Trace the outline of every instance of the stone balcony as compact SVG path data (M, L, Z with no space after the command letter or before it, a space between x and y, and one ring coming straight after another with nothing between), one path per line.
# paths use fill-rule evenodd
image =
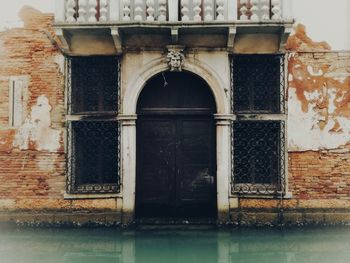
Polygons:
M264 52L277 52L281 51L290 32L293 21L291 12L292 0L56 0L55 17L55 29L65 53L75 55L112 54L119 54L125 49L161 48L167 45L183 45L189 48L226 48L230 51L239 53L251 43L255 45L254 41L260 41L263 46L270 46L270 49Z

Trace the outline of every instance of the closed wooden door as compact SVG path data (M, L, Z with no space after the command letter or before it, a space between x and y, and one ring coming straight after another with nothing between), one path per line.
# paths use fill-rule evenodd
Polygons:
M182 101L178 97L185 96L182 88L177 87L179 94L170 98L171 107L150 107L149 103L140 109L137 124L137 157L136 212L137 217L179 217L183 218L204 217L216 217L216 177L215 128L213 115L210 107L183 107L183 105L174 105L173 100Z

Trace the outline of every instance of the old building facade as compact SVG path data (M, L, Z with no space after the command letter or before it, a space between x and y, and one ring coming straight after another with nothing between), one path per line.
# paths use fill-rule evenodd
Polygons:
M333 51L326 42L316 42L307 36L304 25L294 23L292 0L252 1L221 0L195 1L137 0L57 1L54 15L42 13L30 7L23 8L19 14L25 26L0 32L0 87L2 95L0 101L0 180L0 221L67 223L100 223L107 224L128 223L149 218L192 220L204 218L220 223L257 224L341 223L350 221L349 121L350 51Z

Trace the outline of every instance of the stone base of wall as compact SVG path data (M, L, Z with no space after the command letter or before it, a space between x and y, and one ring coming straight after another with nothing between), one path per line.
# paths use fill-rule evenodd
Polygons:
M41 227L74 227L89 226L93 227L100 226L122 226L123 219L120 212L0 212L0 224L8 224L18 226Z
M239 226L303 226L322 225L326 226L339 225L350 225L350 209L345 210L323 209L299 209L297 210L262 210L258 211L254 210L239 210L231 211L230 216L232 223Z
M272 210L234 210L230 212L230 220L226 222L221 222L217 224L218 226L239 227L256 227L299 226L323 226L350 225L350 209L346 210L315 209L309 210L286 210L282 211ZM121 212L82 212L51 212L47 211L43 212L0 212L0 224L9 224L14 226L37 227L104 227L108 226L119 227L132 226L135 222L128 220L123 220L123 216ZM191 225L193 224L198 225L200 221L182 220L171 220L167 225ZM149 219L146 224L160 225L165 226L164 220L154 220L152 224ZM210 220L210 224L215 225L215 221ZM202 224L208 224L208 222L202 220ZM128 221L127 225L122 223Z

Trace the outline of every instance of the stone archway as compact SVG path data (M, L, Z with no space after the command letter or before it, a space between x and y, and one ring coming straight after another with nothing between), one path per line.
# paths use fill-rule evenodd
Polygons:
M216 218L217 214L216 189L216 145L214 115L216 111L216 104L210 89L204 80L193 74L184 72L163 72L151 78L146 84L139 97L137 108L138 117L136 126L137 134L136 183L136 206L135 210L137 218L153 218L157 217L189 219L202 218Z
M158 58L152 60L128 76L124 78L125 87L123 87L124 93L122 103L122 114L118 115L122 123L122 202L121 206L122 212L123 222L127 223L134 219L135 205L136 171L136 136L137 104L139 96L146 84L148 80L157 74L168 70L168 66L164 58ZM217 200L217 217L219 221L229 221L229 192L231 161L230 153L231 149L230 134L230 125L233 118L230 112L230 98L227 92L229 89L229 74L219 73L207 64L196 59L192 58L186 58L186 62L183 66L183 70L199 76L207 83L214 97L217 108L216 114L214 115L216 128L216 160L217 168L216 172L217 178L216 184ZM229 65L227 58L227 66Z

